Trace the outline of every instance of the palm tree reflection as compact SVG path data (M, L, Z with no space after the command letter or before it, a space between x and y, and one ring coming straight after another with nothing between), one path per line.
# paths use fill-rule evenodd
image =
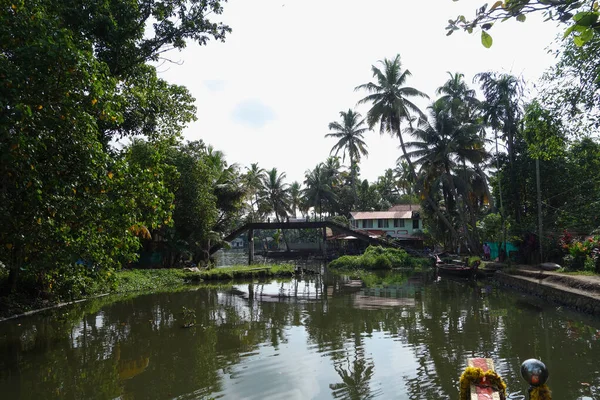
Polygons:
M346 357L346 359L338 361L334 365L335 370L341 378L343 382L329 385L333 393L333 397L337 399L350 399L354 400L371 399L375 397L371 392L370 383L374 370L374 364L372 359L365 360L361 350L357 349L353 362L350 361L350 357Z

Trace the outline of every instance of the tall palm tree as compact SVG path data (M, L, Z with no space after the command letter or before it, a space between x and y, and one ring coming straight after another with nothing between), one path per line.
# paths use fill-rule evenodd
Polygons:
M426 94L411 87L404 86L411 73L408 69L403 71L399 53L393 60L385 59L378 62L383 67L383 71L375 65L371 67L373 76L377 82L370 82L357 86L354 90L366 90L369 94L357 103L361 104L370 103L371 107L367 114L367 123L371 130L379 123L380 134L388 133L399 138L402 151L413 171L410 161L406 156L407 153L402 134L401 123L406 120L410 124L412 113L420 117L425 117L422 111L409 99L414 97L429 98Z
M310 170L306 171L304 185L305 183L304 195L308 206L312 207L316 210L318 209L320 218L322 219L323 206L324 202L335 202L336 196L332 189L328 173L322 164L318 164L312 171Z
M245 173L244 178L245 184L246 186L250 204L250 216L251 220L260 219L260 199L259 195L263 188L263 181L265 177L265 170L258 165L258 163L252 163Z
M411 195L413 192L413 183L412 175L410 171L407 162L398 158L396 166L393 171L394 171L394 177L396 180L396 184L400 190L401 189L404 194Z
M331 122L329 125L329 130L334 132L325 135L325 137L332 137L340 140L331 148L331 154L335 150L336 157L341 150L343 153L342 161L344 161L347 153L350 161L350 167L351 185L354 195L354 202L356 205L357 199L356 182L357 166L360 161L361 156L368 156L367 146L363 139L363 133L369 129L365 125L365 120L361 118L361 114L349 109L347 112L341 111L340 114L342 122Z
M417 126L411 130L412 135L416 137L417 141L406 144L414 150L408 155L414 159L415 164L420 165L426 182L425 187L434 187L433 182L441 182L443 194L446 199L446 207L449 212L456 209L469 246L474 250L480 248L474 234L474 226L471 219L471 230L465 214L465 207L471 208L466 193L460 198L455 182L461 178L453 174L453 170L460 164L473 163L481 163L487 155L482 142L478 134L480 128L475 124L452 117L450 110L441 103L437 102L430 107L431 117L430 121L421 120ZM458 203L461 199L463 204Z
M278 173L277 167L267 171L262 179L262 187L261 196L269 207L269 211L274 213L276 221L279 222L291 212L290 207L290 202L289 185L283 181L286 177L286 173ZM283 236L288 252L289 250L289 244L285 234L285 230L283 230Z
M301 184L296 181L291 184L290 189L290 205L291 211L293 216L296 217L296 211L302 208L302 197Z
M449 78L443 85L436 90L436 94L442 96L436 102L443 108L447 110L453 118L459 119L475 123L481 118L481 103L476 97L476 92L468 86L464 79L464 74L460 73L453 73L448 72ZM485 192L491 209L495 211L495 206L493 198L489 189L489 181L480 164L475 164L474 167L484 185ZM481 137L485 140L485 131L483 123L478 125L481 126Z
M436 102L442 103L452 116L457 118L470 119L474 117L473 113L477 110L480 101L477 99L475 90L471 89L464 80L464 74L460 73L452 73L448 72L449 78L445 83L436 90L436 94L440 96Z
M286 177L286 173L278 173L277 167L267 171L262 179L262 189L261 194L264 199L270 206L270 211L274 213L277 222L281 222L281 218L285 218L290 211L290 206L289 185L283 181Z
M522 117L523 113L523 109L521 105L521 97L523 96L524 88L523 81L515 76L505 73L488 72L475 75L474 80L480 83L485 99L482 108L485 122L494 131L497 144L497 133L501 131L503 139L507 141L507 146L509 162L510 189L515 207L514 212L515 221L519 222L521 217L521 206L519 189L516 184L516 174L514 166L515 154L514 144L518 131L518 124Z
M403 154L413 178L413 182L418 182L415 169L408 155L402 134L401 124L404 120L411 126L414 119L411 113L416 114L421 119L426 119L422 111L408 99L414 97L428 98L427 95L413 88L404 86L407 79L412 74L407 70L402 70L399 54L393 60L385 59L378 62L383 66L383 71L374 65L372 67L372 73L376 81L357 86L354 90L365 90L370 94L361 100L358 104L373 103L367 114L367 123L371 129L379 123L381 135L386 132L398 137ZM426 200L455 238L457 235L455 228L442 212L430 196L426 196Z

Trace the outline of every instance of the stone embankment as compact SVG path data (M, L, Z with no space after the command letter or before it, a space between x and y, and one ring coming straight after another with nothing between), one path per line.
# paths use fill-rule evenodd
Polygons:
M498 271L494 274L494 278L497 282L546 299L593 315L600 316L600 277L596 276L572 275L535 269L531 267L517 267L519 268L502 271Z

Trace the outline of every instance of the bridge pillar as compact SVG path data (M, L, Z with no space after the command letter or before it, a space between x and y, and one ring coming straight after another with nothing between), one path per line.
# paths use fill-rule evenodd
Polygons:
M323 252L323 256L326 257L327 253L327 228L325 225L323 228L322 234L323 232L323 249L322 247Z
M249 229L248 232L249 257L248 262L249 266L253 263L254 259L254 234L253 229Z

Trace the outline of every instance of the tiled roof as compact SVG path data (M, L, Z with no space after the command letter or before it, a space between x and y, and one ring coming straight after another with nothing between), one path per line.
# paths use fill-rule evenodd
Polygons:
M360 212L351 212L352 217L356 220L375 219L412 219L412 211L382 211L364 212L358 211Z
M420 211L421 206L417 204L398 204L400 205L395 205L391 207L388 211Z

